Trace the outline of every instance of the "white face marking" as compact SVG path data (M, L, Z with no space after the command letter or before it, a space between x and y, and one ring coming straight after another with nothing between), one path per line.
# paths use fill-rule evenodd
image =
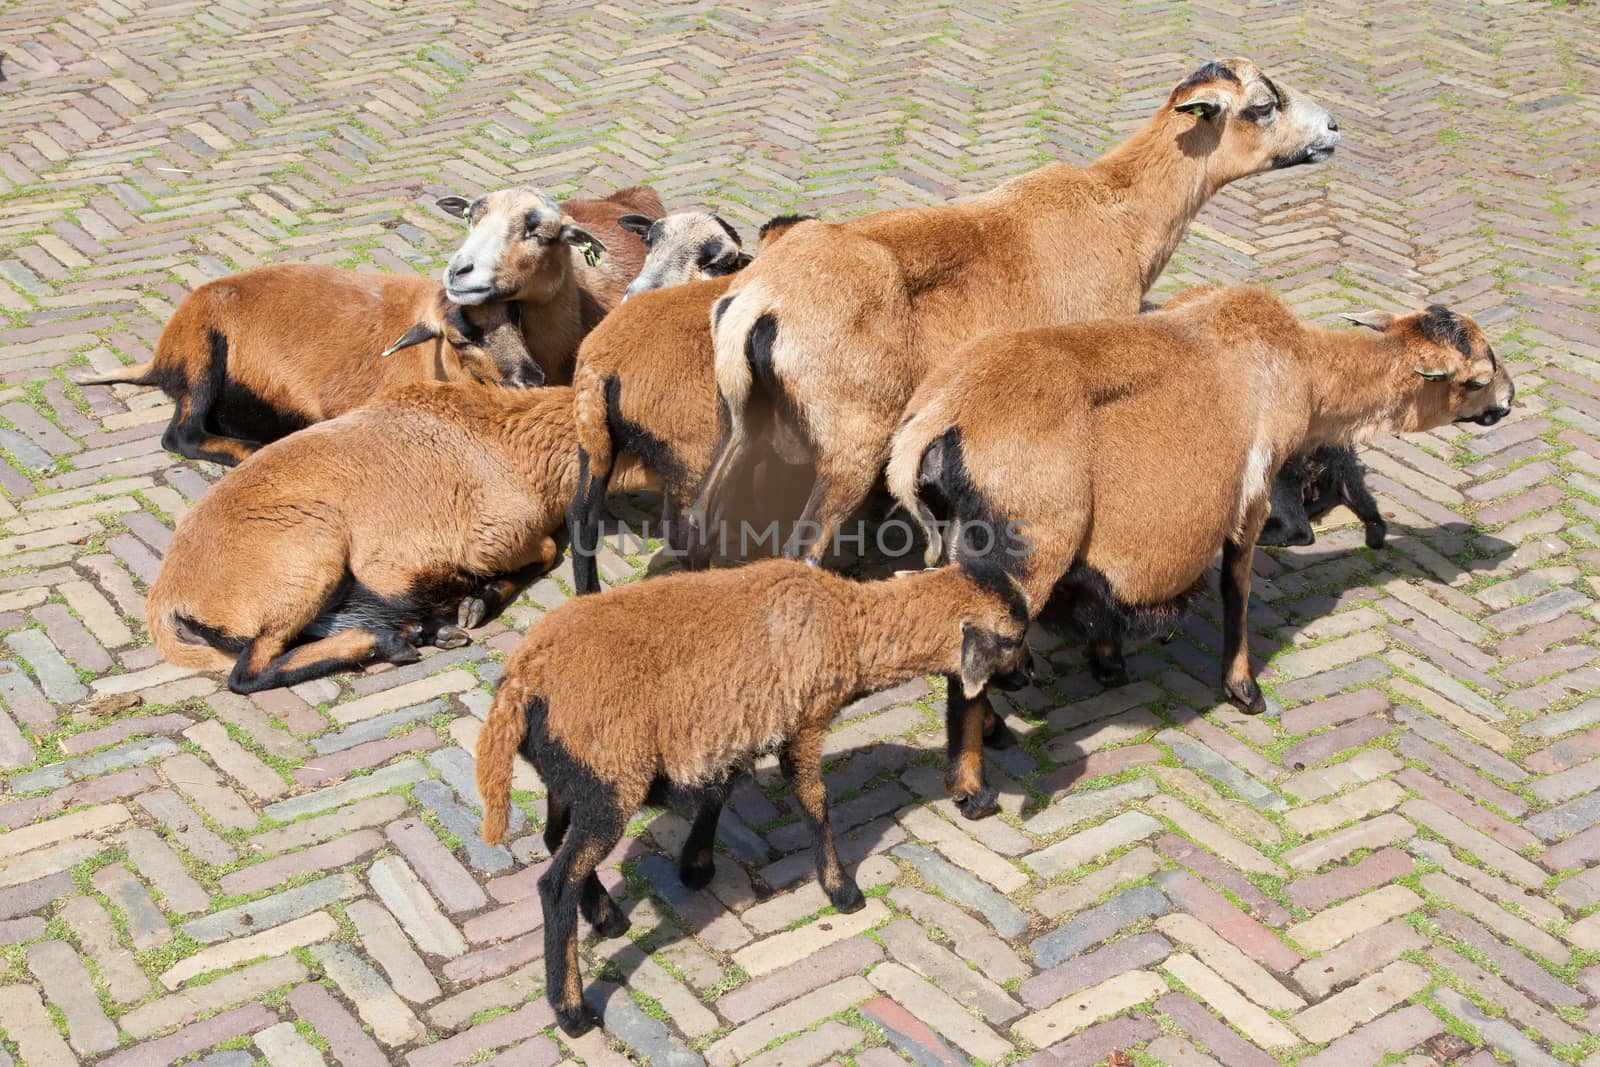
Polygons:
M526 217L531 212L538 214L538 231L553 237L559 230L561 215L559 205L545 193L531 188L515 188L497 192L487 197L464 242L450 260L444 272L443 283L450 299L459 305L472 306L512 294L496 291L496 279L514 241L527 239Z
M625 298L639 293L727 274L727 269L707 270L701 254L707 248L715 250L712 263L730 266L742 247L728 235L711 211L687 211L670 214L652 227L647 258L639 274L628 287Z

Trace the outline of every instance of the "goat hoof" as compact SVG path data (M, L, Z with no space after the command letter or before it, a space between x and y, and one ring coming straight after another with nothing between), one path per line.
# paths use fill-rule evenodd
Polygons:
M574 1038L581 1036L593 1028L597 1020L591 1011L585 1006L580 1005L577 1009L555 1007L556 1021L563 1033Z
M991 750L997 751L1009 749L1015 747L1018 743L1015 735L1006 724L1002 721L997 716L989 733L984 739L984 746Z
M609 939L624 936L631 929L631 922L623 912L613 904L599 917L600 921L594 925L594 929L605 938Z
M1228 682L1225 686L1225 694L1228 700L1247 714L1252 715L1262 714L1266 709L1265 699L1259 686L1253 678L1241 683Z
M978 820L994 815L998 810L998 792L993 786L986 786L968 795L955 798L956 805L965 819Z
M453 625L443 625L438 629L433 642L436 647L442 649L451 649L469 645L473 639L461 628Z
M400 638L410 645L421 644L425 637L425 631L420 623L412 623L401 626L396 631Z
M852 880L845 880L839 889L828 894L831 903L839 913L852 913L860 910L865 907L866 901L857 884Z
M1117 688L1129 684L1130 679L1125 664L1119 661L1113 662L1091 659L1090 663L1091 673L1096 682L1104 688Z
M712 880L715 873L715 864L712 860L702 863L689 863L681 864L679 868L680 879L685 886L694 890L704 889Z
M1382 522L1366 525L1365 540L1367 547L1375 550L1384 547L1387 533L1387 524Z
M461 629L473 629L482 625L488 613L488 608L483 598L474 596L465 599L459 604L457 624Z

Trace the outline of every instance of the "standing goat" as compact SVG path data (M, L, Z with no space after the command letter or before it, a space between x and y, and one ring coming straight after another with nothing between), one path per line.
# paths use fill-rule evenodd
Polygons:
M453 647L469 640L461 628L474 627L512 596L524 578L553 565L559 552L554 539L577 479L570 388L515 390L469 383L427 383L392 392L367 406L269 445L211 488L179 522L147 601L147 623L154 642L169 662L186 667L228 671L230 687L241 693L285 686L378 659L399 663L416 661L418 642Z
M593 872L620 839L632 812L667 785L697 792L700 806L680 860L680 875L691 888L702 888L713 876L713 840L724 797L734 775L754 758L775 748L813 836L819 882L836 908L847 913L865 905L860 889L840 864L829 825L822 761L828 725L849 700L933 671L948 672L971 694L1024 660L1026 615L1020 593L1006 575L985 562L861 584L790 561L763 561L741 569L669 576L564 603L532 629L509 659L477 746L477 784L484 805L483 840L498 844L506 828L513 755L522 748L548 788L545 840L553 859L538 883L544 912L546 991L563 1031L574 1036L589 1028L577 965L577 911L606 936L621 936L629 924Z
M639 276L669 287L636 293L589 334L580 349L573 381L578 443L578 488L568 518L575 587L580 594L600 591L593 551L598 547L601 512L615 470L640 467L656 478L662 491L662 513L669 545L684 549L682 517L692 503L712 460L723 422L717 398L709 317L712 305L727 292L730 277L676 284L673 279L685 281L686 266L705 258L704 244L717 241L705 213L681 213L687 217L651 236L649 258ZM806 217L789 215L772 219L761 228L759 238L762 251ZM730 260L730 250L720 246L711 263L737 265L743 250Z
M730 420L722 448L689 519L700 543L720 520L721 496L751 447L756 409L774 411L773 437L783 453L808 452L817 466L816 482L786 553L818 563L825 557L839 524L863 502L887 460L890 438L913 391L927 371L966 341L991 330L1025 328L1135 312L1201 207L1221 186L1252 174L1327 159L1339 140L1336 124L1322 107L1270 80L1246 59L1208 63L1174 88L1157 114L1126 142L1087 168L1054 162L962 204L883 212L840 224L808 223L738 276L715 312L716 377Z
M510 299L520 305L522 329L528 350L550 384L569 384L576 352L585 335L623 298L626 288L644 264L646 249L638 234L620 221L642 215L656 219L666 213L657 194L648 186L628 187L601 199L575 199L560 203L534 186L519 186L493 192L470 202L456 195L437 201L442 210L469 221L469 236L449 260L442 279L449 299L466 307Z
M1253 551L1267 511L1268 486L1286 457L1312 448L1353 445L1381 433L1422 431L1454 421L1491 425L1509 413L1515 385L1476 324L1437 305L1402 319L1382 315L1377 335L1304 326L1279 299L1259 289L1199 287L1182 293L1158 313L989 335L968 346L920 387L895 438L887 474L893 496L923 522L935 558L993 558L1019 581L1032 615L1068 620L1088 635L1096 677L1125 679L1119 645L1125 634L1168 622L1198 588L1218 549L1222 549L1223 687L1228 699L1252 714L1265 708L1249 662L1245 615ZM976 710L952 700L949 727L963 749L946 780L970 818L993 811L994 792L984 785Z

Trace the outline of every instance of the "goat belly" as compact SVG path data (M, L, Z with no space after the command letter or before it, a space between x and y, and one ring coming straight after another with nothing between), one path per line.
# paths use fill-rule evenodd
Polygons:
M1206 588L1203 576L1178 595L1163 601L1134 604L1121 599L1103 573L1089 565L1078 564L1057 584L1039 619L1048 625L1070 629L1090 640L1111 641L1142 638L1167 632L1178 623L1193 601Z

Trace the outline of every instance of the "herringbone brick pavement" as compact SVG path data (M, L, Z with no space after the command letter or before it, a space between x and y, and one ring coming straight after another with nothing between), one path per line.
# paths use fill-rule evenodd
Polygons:
M0 10L0 641L0 1064L373 1064L736 1063L1329 1064L1600 1064L1600 683L1593 618L1600 585L1599 19L1592 5L1137 3L492 3L14 0ZM943 796L937 692L921 682L852 707L829 745L836 820L870 904L850 917L823 908L796 811L769 766L735 793L711 889L685 892L669 859L687 826L677 812L646 812L602 873L633 917L632 935L583 949L604 1032L564 1041L540 996L538 781L518 781L525 816L508 849L478 840L470 751L501 662L520 632L565 595L561 575L543 581L472 646L394 668L244 699L161 663L143 640L141 602L173 524L219 472L163 453L160 396L71 385L69 369L141 360L187 288L260 262L310 260L394 271L437 268L459 231L429 206L434 195L533 179L561 195L649 179L676 205L713 204L744 226L793 208L833 217L971 194L1048 158L1088 159L1132 129L1201 58L1241 54L1329 105L1347 137L1332 164L1239 183L1205 210L1160 287L1229 279L1269 283L1310 316L1443 300L1477 316L1517 370L1521 411L1501 426L1379 442L1366 456L1395 534L1379 553L1337 521L1312 548L1259 554L1254 634L1273 713L1251 720L1216 705L1217 605L1207 602L1172 641L1138 650L1132 686L1100 693L1074 649L1036 635L1052 673L1018 699L1023 745L994 757L1004 814L969 825ZM607 579L631 577L646 559L612 551Z

